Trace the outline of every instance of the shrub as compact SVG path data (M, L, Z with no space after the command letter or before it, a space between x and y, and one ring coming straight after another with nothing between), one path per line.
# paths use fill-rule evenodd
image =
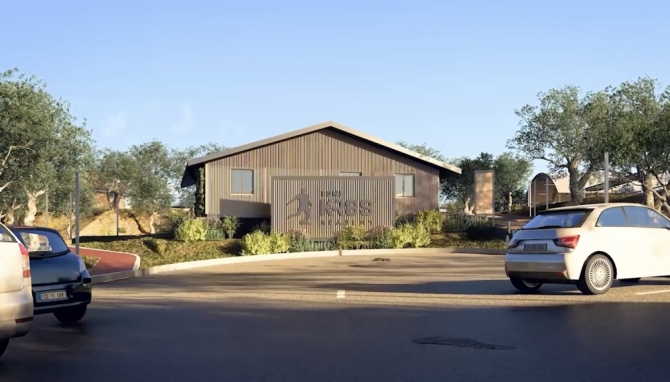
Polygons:
M439 210L422 210L418 212L416 218L416 222L423 225L430 233L439 233L442 231L444 218L442 214Z
M208 231L206 222L201 219L196 218L190 219L183 220L176 230L175 235L175 239L187 242L204 241L206 240L207 232Z
M264 220L254 226L252 230L252 231L259 230L264 233L268 234L271 232L271 228L270 223L266 220Z
M392 248L401 249L399 248L411 247L418 248L427 246L431 242L429 230L422 224L418 223L405 223L391 231L391 244Z
M483 225L487 224L486 218L484 218L472 215L468 215L463 213L448 215L444 220L442 226L442 232L463 232L470 227L476 225Z
M199 218L204 221L207 231L206 236L206 240L221 240L225 238L223 226L221 220L217 218L207 218L205 219Z
M392 241L392 232L393 228L384 226L379 226L372 229L368 232L368 236L370 241L370 247L377 249L386 249L393 248Z
M290 252L309 252L314 251L315 245L310 239L306 232L301 230L288 231L288 235L290 240Z
M265 254L270 254L272 251L272 245L270 241L268 236L261 231L257 230L243 236L241 243L241 253L243 256Z
M291 246L291 242L290 238L287 234L283 233L279 233L275 231L272 231L269 236L270 245L271 249L271 253L285 253L289 252Z
M167 244L166 242L157 240L153 238L148 238L143 241L146 247L150 249L152 251L159 255L164 255L166 252L167 248Z
M182 223L184 221L188 219L188 216L181 214L169 214L166 218L166 222L163 227L159 227L159 230L168 232L176 237L176 232L178 228Z
M342 230L337 233L336 238L336 244L337 248L343 250L369 248L367 233L364 227L360 225L346 225Z
M291 241L289 235L282 233L272 232L268 235L259 230L256 230L249 234L245 235L242 239L242 255L254 255L265 254L284 253L289 252L291 245Z
M226 236L230 239L232 239L239 228L241 224L238 218L234 216L225 216L221 222L221 226Z

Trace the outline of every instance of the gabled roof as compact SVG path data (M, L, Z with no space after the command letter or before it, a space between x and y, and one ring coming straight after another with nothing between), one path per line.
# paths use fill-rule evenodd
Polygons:
M265 146L322 130L331 129L374 145L419 161L432 166L440 170L440 177L444 177L461 174L461 169L457 167L420 154L395 144L388 142L382 140L332 121L322 123L265 139L229 149L198 158L192 159L187 162L183 178L181 184L182 187L187 187L195 184L196 178L196 169L206 163Z

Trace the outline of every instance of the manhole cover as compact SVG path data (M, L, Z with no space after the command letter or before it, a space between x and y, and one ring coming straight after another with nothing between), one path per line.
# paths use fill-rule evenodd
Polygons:
M462 339L439 337L427 337L413 340L413 342L417 344L450 346L466 348L496 350L511 350L516 348L511 346L491 344L484 343L470 339Z

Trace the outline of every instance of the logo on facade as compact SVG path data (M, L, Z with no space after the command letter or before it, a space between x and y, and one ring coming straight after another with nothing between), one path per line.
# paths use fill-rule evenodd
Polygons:
M303 225L311 225L311 210L312 204L308 193L306 189L302 188L299 194L298 194L292 199L287 203L287 206L296 201L298 201L297 212L287 217L289 219L303 215L303 216L299 223Z
M372 224L373 206L373 200L369 199L357 199L345 198L341 191L321 191L319 194L317 215L320 225L331 225ZM306 189L302 188L299 194L298 194L287 203L288 206L296 201L298 202L297 211L286 218L289 219L297 217L302 217L298 224L305 225L311 225L312 202Z

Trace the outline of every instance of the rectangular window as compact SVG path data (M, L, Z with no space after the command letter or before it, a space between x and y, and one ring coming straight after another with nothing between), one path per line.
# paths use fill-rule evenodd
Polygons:
M342 172L341 171L340 176L361 176L362 173L360 172Z
M414 174L395 174L396 192L396 197L415 197L414 190Z
M253 194L254 190L253 183L254 185L253 176L253 170L241 169L233 169L231 179L231 194Z

